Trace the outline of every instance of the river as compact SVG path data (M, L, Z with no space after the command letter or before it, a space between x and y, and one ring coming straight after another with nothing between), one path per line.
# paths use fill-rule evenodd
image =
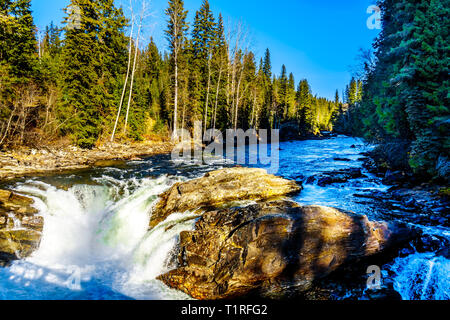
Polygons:
M199 177L208 171L228 166L227 162L219 159L212 165L184 165L172 162L169 155L159 155L140 161L132 161L120 167L92 169L69 174L19 179L7 185L11 189L34 198L36 207L45 220L43 236L39 249L29 258L15 262L9 267L0 269L0 299L190 299L186 294L170 289L154 278L172 268L179 232L193 228L193 221L186 222L185 215L173 215L152 230L148 230L152 206L160 194L177 182ZM321 187L314 183L304 185L304 190L293 199L299 203L330 206L368 215L372 219L386 219L385 213L376 206L365 205L354 194L375 191L386 192L389 187L382 184L381 179L365 171L362 167L361 153L373 148L359 139L341 136L324 140L281 142L279 168L275 174L291 179L306 181L308 177L328 171L350 168L361 168L365 176L347 182ZM398 257L386 266L382 276L390 278L403 299L450 299L450 265L449 260L432 252L413 252ZM434 227L417 225L426 232L450 240L450 229L441 226Z

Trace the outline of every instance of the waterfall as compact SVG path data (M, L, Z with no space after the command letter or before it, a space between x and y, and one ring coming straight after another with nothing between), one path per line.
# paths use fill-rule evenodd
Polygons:
M180 231L193 229L195 214L190 213L173 215L152 230L148 227L152 208L159 195L180 179L164 175L157 178L151 178L120 180L107 176L95 179L95 183L91 185L76 185L64 190L42 182L30 181L16 187L16 191L34 198L35 204L45 221L42 240L39 249L30 257L24 260L14 262L11 267L0 271L0 298L17 299L120 299L128 298L147 299L187 299L184 294L171 290L154 279L159 275L169 270Z

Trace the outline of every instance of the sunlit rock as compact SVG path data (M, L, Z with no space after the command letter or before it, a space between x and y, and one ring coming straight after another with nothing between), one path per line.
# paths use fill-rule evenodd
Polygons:
M273 201L241 208L222 209L206 212L197 222L194 231L184 232L180 234L179 264L178 268L158 277L167 285L182 291L197 299L216 299L233 298L252 295L268 297L281 297L292 291L301 292L310 289L314 280L323 278L339 268L405 243L415 236L415 232L403 225L392 223L369 221L366 216L343 212L336 209L319 206L301 206L291 201Z
M153 227L163 220L172 213L177 212L181 213L189 210L193 210L203 207L210 207L234 201L251 200L264 200L298 192L301 190L301 186L294 181L287 180L267 173L265 169L256 169L239 167L209 172L204 177L186 182L176 184L166 192L160 196L160 200L157 204L152 213L150 224Z

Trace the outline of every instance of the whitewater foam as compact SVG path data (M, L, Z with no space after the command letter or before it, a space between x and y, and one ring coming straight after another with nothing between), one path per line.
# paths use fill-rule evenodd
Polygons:
M16 187L16 191L34 198L36 207L45 220L43 235L39 249L30 257L24 260L14 262L11 267L5 269L0 272L0 298L15 299L125 299L129 297L141 299L187 299L184 294L171 290L154 278L169 270L172 253L178 242L179 232L193 228L195 213L175 214L149 232L149 223L151 211L159 195L181 178L162 176L157 178L129 179L124 181L108 176L94 179L97 184L91 185L75 185L65 190L37 181L29 181Z

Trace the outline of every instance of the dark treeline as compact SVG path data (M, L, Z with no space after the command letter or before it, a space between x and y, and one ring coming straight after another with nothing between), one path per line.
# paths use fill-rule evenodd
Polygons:
M301 135L315 134L321 130L331 130L334 118L341 107L338 92L334 102L313 95L307 80L296 81L284 66L279 74L273 73L269 48L259 60L246 46L249 42L244 28L240 23L225 30L222 15L215 17L211 11L208 1L204 0L190 27L187 20L187 14L182 0L170 0L165 13L167 18L166 35L170 52L161 52L152 39L147 39L145 49L140 43L145 25L145 7L128 19L112 0L72 0L66 11L62 29L54 25L48 26L42 36L36 30L30 8L30 0L0 0L0 146L34 145L67 137L77 145L88 148L109 140L143 140L156 134L169 136L175 129L192 129L195 121L201 121L204 128L224 129L229 128L279 128L283 123L290 122L297 124Z
M382 21L382 31L374 44L374 54L364 54L365 74L361 83L354 79L346 91L350 93L345 98L347 112L342 115L337 126L341 130L355 135L367 137L372 142L381 143L379 150L387 168L400 169L410 168L425 177L443 177L448 179L450 174L450 143L449 130L450 126L449 101L449 26L450 2L446 0L385 0L378 3L383 14ZM362 86L361 96L357 93Z

